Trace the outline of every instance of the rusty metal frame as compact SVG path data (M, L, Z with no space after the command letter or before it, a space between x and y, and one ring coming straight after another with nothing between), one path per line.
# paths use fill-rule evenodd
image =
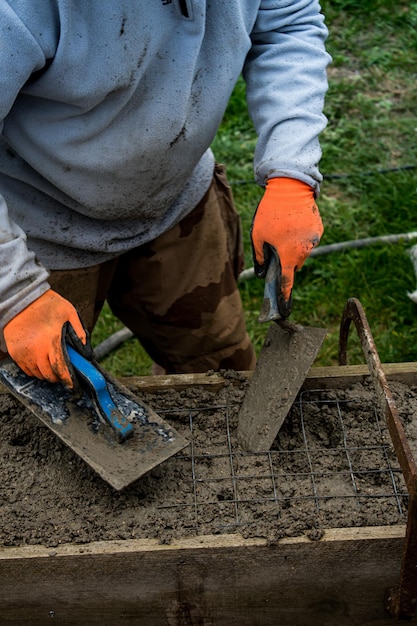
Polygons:
M414 616L417 606L417 466L411 450L390 389L387 382L365 312L359 300L352 298L347 301L341 320L339 342L339 365L347 365L347 343L350 325L354 322L378 397L381 414L385 418L399 463L405 480L409 496L406 534L401 566L400 579L398 585L387 590L385 600L387 609L393 618L408 620Z

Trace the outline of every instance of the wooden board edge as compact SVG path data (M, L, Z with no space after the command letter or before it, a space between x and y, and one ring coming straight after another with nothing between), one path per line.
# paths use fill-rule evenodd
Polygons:
M195 374L158 375L118 377L119 381L130 389L152 393L166 389L181 390L194 386L203 387L214 391L230 384L238 385L251 380L253 375L253 371L240 371L224 375L222 373L214 372ZM305 386L309 388L315 384L323 386L334 387L335 385L346 386L365 380L369 375L368 365L347 365L345 366L315 366L311 367L306 377ZM383 363L382 368L388 380L394 380L410 385L417 384L417 362L406 362L402 363ZM0 384L0 393L9 393L5 387Z
M151 376L141 376L121 377L120 381L129 387L139 391L150 392L168 389L180 390L192 386L204 387L213 391L226 385L235 384L240 384L245 381L250 381L253 375L253 371L240 371L232 375L213 372L198 374L182 374ZM368 365L347 365L345 366L311 366L306 378L305 386L309 388L315 385L333 387L338 385L344 387L365 380L369 375ZM417 384L417 362L407 362L403 363L385 363L381 365L388 380L394 380L410 385Z
M211 549L240 548L253 548L271 545L267 539L261 538L245 538L238 534L227 535L204 535L178 539L169 544L160 543L157 539L134 539L92 542L85 544L65 544L51 548L43 545L11 546L0 546L0 562L4 560L77 556L135 553L166 552L194 550L206 551ZM406 525L396 525L392 526L364 527L339 528L325 530L322 538L315 542L304 536L282 538L274 542L274 546L280 546L314 544L330 544L336 542L365 541L401 539L405 537Z
M32 624L41 626L52 618L61 625L100 626L120 623L145 626L199 624L210 626L251 626L256 623L265 626L372 626L389 626L393 621L384 608L384 593L398 583L405 528L376 528L330 529L321 541L310 541L304 537L283 539L272 543L259 539L244 539L239 536L209 536L183 540L164 546L150 540L103 542L81 546L62 546L44 553L40 547L30 546L17 550L15 559L7 557L8 549L0 560L0 611L2 624Z

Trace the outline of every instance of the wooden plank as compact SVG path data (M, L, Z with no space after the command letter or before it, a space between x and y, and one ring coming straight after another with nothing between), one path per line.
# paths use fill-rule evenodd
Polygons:
M253 371L227 372L223 373L211 372L200 374L184 374L149 376L139 376L119 377L120 382L130 388L151 393L166 389L182 390L192 386L202 387L214 391L226 385L233 384L239 385L245 380L250 381L253 375ZM309 388L316 385L326 388L345 387L355 383L363 381L369 377L369 371L367 365L348 365L346 366L327 366L323 367L313 366L308 372L304 385ZM404 363L382 364L383 369L388 379L411 385L417 385L417 362ZM0 393L8 393L8 390L1 385Z
M58 625L133 624L155 626L209 625L214 626L340 626L367 625L380 626L392 624L392 620L384 611L384 590L398 582L401 555L405 530L403 526L371 529L336 529L327 532L322 540L313 542L305 538L284 539L272 545L262 539L244 539L237 535L197 537L162 546L153 540L102 542L85 546L63 546L52 550L40 547L4 548L0 549L0 604L1 624L24 624L43 625L52 618Z
M347 365L348 366L313 367L310 369L304 385L307 388L345 388L358 382L363 382L370 379L369 370L367 365ZM388 380L399 382L407 385L412 386L417 384L417 362L412 362L408 363L388 363L382 364L382 368Z
M158 376L142 376L122 377L120 380L129 387L148 392L169 389L181 390L191 386L203 387L214 391L228 384L241 384L243 380L251 380L254 372L248 371L224 374L214 372L199 374L181 374ZM316 387L325 388L347 387L357 382L362 382L369 377L369 370L367 365L348 365L346 366L332 366L320 367L314 366L309 369L304 385L308 388ZM387 378L410 385L417 385L417 361L408 363L381 364Z
M122 377L120 380L130 388L136 389L140 391L145 391L150 393L167 389L182 390L194 386L202 387L214 391L223 387L228 384L242 384L243 381L252 379L252 372L248 371L236 372L235 376L226 377L222 374L217 372L213 372L198 374L182 374L149 376L140 376Z

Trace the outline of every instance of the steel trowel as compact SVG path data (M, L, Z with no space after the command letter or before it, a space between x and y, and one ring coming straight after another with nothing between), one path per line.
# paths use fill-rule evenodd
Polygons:
M258 358L253 377L244 397L238 416L237 439L244 450L252 452L268 451L276 437L302 386L309 370L315 359L327 333L325 329L313 327L306 327L292 323L287 319L291 312L291 300L285 301L281 292L281 268L279 258L275 250L271 246L269 264L265 279L264 298L258 322L271 322Z
M0 363L0 382L26 407L33 413L107 482L117 490L123 489L147 472L184 448L189 443L149 406L141 401L100 367L95 361L87 359L69 345L65 345L68 357L78 382L75 386L76 392L66 389L61 383L51 383L28 376L8 357Z

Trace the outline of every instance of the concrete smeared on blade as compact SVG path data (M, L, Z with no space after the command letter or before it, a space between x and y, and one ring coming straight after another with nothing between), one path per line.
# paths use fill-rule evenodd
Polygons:
M271 323L251 382L248 388L239 412L239 422L237 430L237 438L243 449L249 452L257 452L269 450L305 379L327 332L324 328L305 327L287 322Z
M84 392L81 396L76 396L61 385L54 384L27 377L9 358L0 363L0 380L17 399L28 408L66 444L96 471L105 480L116 489L122 489L153 468L183 449L189 443L166 422L150 407L141 402L123 386L110 377L106 380L115 404L123 415L132 421L134 428L134 435L123 443L119 442L113 430L100 416L91 397Z

